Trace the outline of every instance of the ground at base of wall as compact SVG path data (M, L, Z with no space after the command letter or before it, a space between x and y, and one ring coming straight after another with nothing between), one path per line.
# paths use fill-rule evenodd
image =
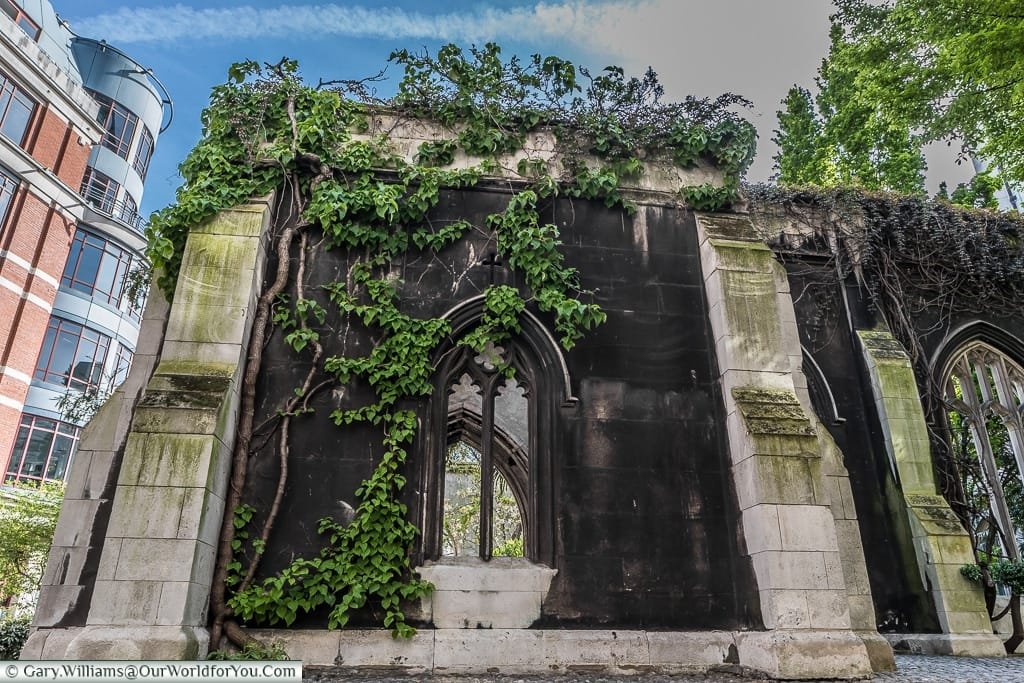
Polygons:
M492 681L503 683L621 683L627 680L636 680L645 683L747 683L754 680L767 681L774 680L751 672L720 671L697 675L631 674L627 676L593 675L582 672L526 676L497 674L485 676L455 676L444 674L391 675L379 673L375 675L350 671L342 673L331 667L305 667L303 680L312 683L343 683L372 680L376 683L409 683L413 681L429 681L433 683L486 683ZM1024 656L1012 656L1005 659L918 655L896 655L897 671L875 675L871 680L886 683L980 683L994 681L1002 683L1024 683Z

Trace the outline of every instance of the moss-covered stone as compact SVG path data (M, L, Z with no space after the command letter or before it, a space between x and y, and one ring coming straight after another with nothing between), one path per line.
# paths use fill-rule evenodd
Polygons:
M722 215L698 214L698 218L709 237L725 240L740 240L744 242L753 242L766 249L749 218L729 215Z
M743 417L748 431L752 436L761 435L771 435L814 438L816 434L806 413L793 392L756 387L737 387L732 390L732 394ZM808 450L816 454L816 447L809 441L794 438L789 444L792 448L787 450L792 454L802 453Z
M143 485L156 486L204 486L208 483L211 464L219 444L211 435L132 433L127 440L118 485L133 486Z
M225 235L244 237L260 237L266 232L265 227L269 219L269 214L266 210L272 201L273 195L266 197L252 200L247 204L240 205L228 210L224 210L190 229L190 234Z
M858 334L862 343L891 457L897 470L912 533L919 568L927 578L940 620L948 633L982 633L991 630L980 587L964 580L958 573L959 566L974 560L972 547L966 532L944 498L937 495L928 434L916 380L908 355L896 339L885 330L859 330Z
M719 261L720 268L726 271L736 271L768 274L773 272L771 251L762 244L727 240L708 239L709 243L714 247Z

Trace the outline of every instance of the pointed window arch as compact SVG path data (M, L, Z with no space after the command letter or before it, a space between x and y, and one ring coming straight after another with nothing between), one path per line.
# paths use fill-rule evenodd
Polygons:
M981 510L974 505L974 519L970 520L978 536L990 531L1004 554L1014 560L1020 557L1020 520L1015 518L1007 495L1021 496L1024 491L1024 368L1004 353L984 341L974 340L951 355L944 374L944 389L954 454L960 456L960 467L968 469L964 493L968 499L987 499L988 510Z
M566 364L549 332L528 312L523 316L521 333L479 352L457 342L477 324L482 314L482 297L463 304L449 312L453 332L450 343L438 351L436 381L420 448L421 480L424 484L418 524L423 531L420 552L425 561L455 555L471 555L486 560L502 555L519 556L551 566L554 560L554 500L556 470L553 457L560 439L555 428L558 407L571 400ZM464 520L475 513L475 520Z

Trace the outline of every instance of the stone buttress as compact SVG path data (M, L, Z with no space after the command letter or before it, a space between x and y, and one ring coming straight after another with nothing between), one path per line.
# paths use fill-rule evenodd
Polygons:
M946 500L937 492L927 426L910 358L902 346L886 329L857 331L870 379L873 398L881 424L887 453L896 475L908 515L919 572L933 600L943 633L939 634L892 634L888 636L894 646L921 653L1001 657L1006 654L1001 638L994 634L980 585L960 575L960 567L975 562L970 538Z
M221 212L191 231L163 336L159 294L154 296L154 320L143 331L141 348L127 382L89 425L74 466L31 636L23 652L22 659L195 659L205 657L208 638L206 628L211 579L227 488L227 476L239 407L239 383L263 270L269 199ZM112 497L109 507L97 515L97 508Z
M698 240L727 416L731 469L741 515L742 530L755 573L765 631L743 634L738 638L740 662L781 678L855 677L868 675L872 669L867 639L879 668L891 668L891 654L874 633L873 615L848 589L844 569L848 565L852 573L866 574L859 546L841 548L837 519L847 521L841 502L832 500L845 482L844 471L822 458L821 429L816 429L812 411L798 399L797 390L807 387L796 371L800 350L786 275L747 217L697 214Z

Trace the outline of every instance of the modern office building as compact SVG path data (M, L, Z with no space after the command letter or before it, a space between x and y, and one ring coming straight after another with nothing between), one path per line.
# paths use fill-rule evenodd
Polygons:
M125 287L131 273L143 264L144 225L138 212L144 183L159 132L170 119L170 100L152 74L124 53L101 40L78 36L59 18L48 0L0 0L0 222L0 473L4 480L62 480L77 446L81 418L61 405L61 397L85 393L102 396L123 379L131 362L138 335L141 302L130 300Z

